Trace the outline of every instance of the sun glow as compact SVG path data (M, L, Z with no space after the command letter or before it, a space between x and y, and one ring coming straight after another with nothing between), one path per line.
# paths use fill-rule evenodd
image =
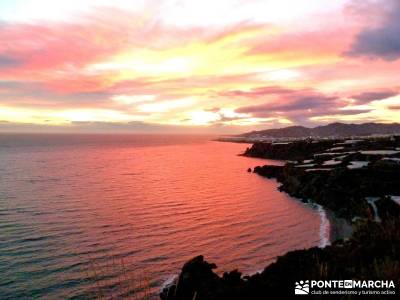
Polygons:
M398 97L363 102L364 113L345 107L361 105L350 97L355 94L385 90L398 92L398 71L400 67L400 55L387 57L382 53L371 53L372 59L362 53L376 48L355 49L354 46L371 25L365 7L359 11L357 20L347 7L348 1L313 0L229 1L171 1L165 0L145 1L99 0L95 5L90 0L73 0L56 5L51 1L45 0L45 5L36 0L29 0L24 4L4 1L0 2L0 21L5 20L7 26L0 26L0 39L8 42L0 45L0 122L43 124L64 124L84 122L99 122L162 124L214 126L217 130L231 126L249 126L253 129L282 124L304 124L326 120L391 121L399 119ZM386 21L385 9L375 12L383 23L375 26L392 26L393 20ZM243 114L243 107L251 110ZM391 47L382 42L381 47Z
M112 100L116 102L121 104L128 105L145 102L153 101L156 97L155 95L127 95L124 94L120 95L116 95L111 97Z
M220 119L220 117L217 113L204 111L194 111L189 114L189 120L188 118L189 123L197 125L206 125L212 122L214 122Z
M186 98L182 99L172 100L167 100L165 101L146 104L142 104L137 107L139 111L143 112L152 113L161 113L180 108L187 107L192 105L197 101L193 98Z

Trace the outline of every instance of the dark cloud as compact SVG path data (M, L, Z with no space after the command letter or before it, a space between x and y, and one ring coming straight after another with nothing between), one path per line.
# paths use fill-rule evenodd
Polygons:
M400 110L400 105L392 105L388 106L389 109L394 110Z
M297 92L296 90L291 89L278 86L267 86L265 87L260 87L251 89L247 91L239 90L235 90L225 91L220 93L220 96L235 97L257 97L270 95L289 94Z
M389 61L400 59L400 0L386 0L381 2L383 12L387 9L389 10L383 16L384 20L378 27L365 29L358 34L350 50L345 53L345 55L352 56L359 56L378 57ZM376 4L372 7L375 8Z
M254 117L264 118L279 117L284 117L298 123L307 124L310 120L310 118L318 116L333 116L356 115L370 112L372 109L344 109L349 103L338 97L326 95L316 92L302 92L300 91L293 95L283 95L279 101L267 102L262 104L240 107L234 111L238 113L249 113Z
M325 115L357 115L367 113L372 111L372 109L339 109L333 109L325 112Z
M239 90L233 90L221 93L221 95L231 97L240 97L250 100L269 98L269 101L261 104L244 106L237 108L234 112L239 113L250 114L254 117L263 118L287 118L299 122L307 122L309 117L322 114L328 111L332 107L342 107L347 104L335 96L327 96L320 93L309 88L301 89L293 89L276 86L268 86L251 89L247 91ZM249 117L238 117L241 119L245 119ZM225 120L226 118L222 116L221 119Z
M325 116L340 116L357 115L367 113L373 111L370 109L341 109L331 107L333 108L323 108L298 111L287 112L283 114L278 114L272 111L263 111L252 113L253 117L266 118L275 117L279 115L289 119L298 123L304 123L308 122L310 117Z
M47 86L40 82L30 81L0 81L0 101L13 106L53 108L58 107L86 107L90 108L102 106L106 107L111 105L109 98L112 94L107 91L83 92L79 92L61 93L48 88Z
M384 90L386 91L381 90L383 91L367 92L351 96L352 99L357 100L357 104L365 104L370 102L375 101L383 100L388 98L393 97L399 94L399 92L392 90Z
M34 86L32 82L25 82L6 80L0 80L0 88L5 90L9 90L18 89L25 86L26 87L28 87L33 88L35 85Z
M258 105L245 106L240 108L236 109L236 112L241 113L252 113L269 112L267 113L276 112L285 112L306 110L313 109L321 107L330 106L334 106L338 99L339 98L324 95L317 93L309 93L311 94L299 95L294 96L296 97L283 98L279 101L270 102Z
M246 117L238 116L227 116L223 114L220 114L220 118L217 122L217 123L220 122L228 122L238 120L248 119L247 115Z
M22 64L22 61L19 60L10 56L0 54L0 69L5 69L14 67L19 65Z

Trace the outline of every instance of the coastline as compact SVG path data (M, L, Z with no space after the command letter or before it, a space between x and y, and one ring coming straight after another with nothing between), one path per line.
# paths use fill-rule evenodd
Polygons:
M332 243L332 236L331 232L332 228L332 221L328 218L326 210L320 205L317 205L317 210L320 216L320 223L319 232L320 242L319 246L320 248L324 248Z
M314 207L319 213L321 220L319 232L320 238L319 246L307 249L290 251L279 256L260 273L243 277L237 269L219 276L213 270L218 266L208 262L200 255L188 261L183 267L176 283L160 293L161 300L208 299L265 299L274 291L282 294L293 295L294 282L299 280L356 279L380 279L391 280L399 284L400 274L400 205L385 195L400 195L400 166L397 161L400 156L400 138L381 141L374 140L363 143L358 147L353 143L345 143L338 141L324 141L320 144L304 141L279 145L277 150L273 145L259 143L246 150L245 156L273 159L286 159L288 163L283 166L268 165L255 167L252 172L269 179L276 179L281 185L278 190ZM341 153L323 153L329 149L335 149L336 143L342 143ZM377 196L375 210L367 201L367 195ZM347 167L353 165L353 161L369 161L360 167ZM282 157L293 155L297 157Z

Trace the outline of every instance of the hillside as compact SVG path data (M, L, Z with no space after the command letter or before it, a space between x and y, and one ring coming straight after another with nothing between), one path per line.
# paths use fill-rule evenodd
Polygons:
M283 128L249 132L244 134L241 134L240 137L258 137L283 138L293 138L316 137L338 137L359 136L363 136L375 134L400 134L400 124L396 123L387 124L381 123L346 124L344 123L332 123L327 125L310 128L302 126L292 126Z

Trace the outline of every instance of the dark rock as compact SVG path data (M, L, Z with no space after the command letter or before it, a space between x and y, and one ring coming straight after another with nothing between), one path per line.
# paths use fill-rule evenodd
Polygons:
M218 267L215 264L209 263L204 260L203 256L200 255L185 263L176 284L165 290L160 295L162 300L179 299L215 299L214 296L218 294L218 290L220 289L221 281L219 277L212 270ZM173 293L168 290L172 288L173 289Z
M389 219L400 215L400 206L399 204L394 202L390 197L386 196L385 197L381 197L378 201L375 202L379 216L382 219Z
M282 175L283 170L283 166L267 165L263 166L259 166L255 167L253 172L265 177L270 178L277 178L277 177Z
M318 143L314 143L311 141L297 141L286 144L259 142L254 143L251 148L248 148L243 155L245 156L254 157L282 160L301 160L309 157L313 153L323 151L334 146L335 141L331 140L329 141L323 141Z

